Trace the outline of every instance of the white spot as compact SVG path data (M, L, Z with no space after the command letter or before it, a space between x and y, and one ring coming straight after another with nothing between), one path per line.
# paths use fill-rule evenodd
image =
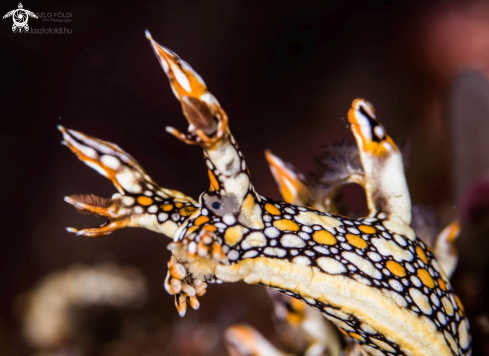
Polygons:
M316 303L316 301L314 299L310 298L304 297L304 299L307 303L311 305L315 305Z
M156 213L158 211L158 207L155 205L150 206L147 210L150 213Z
M262 247L266 245L266 239L264 235L260 232L253 232L247 236L243 241L241 244L241 246L244 250L249 249L253 247Z
M305 246L305 242L299 237L295 235L290 234L286 234L281 238L281 242L282 246L292 248L301 248Z
M226 214L225 216L224 214L223 221L224 223L230 226L231 225L233 225L236 221L235 217L234 216L230 214Z
M310 250L306 250L305 253L307 255L311 257L315 256L315 252L314 252Z
M445 338L446 338L449 343L451 348L456 355L458 355L459 352L458 347L455 341L452 336L446 331L444 331Z
M350 227L346 229L348 230L348 231L353 234L359 235L360 233L361 232L357 229L352 227Z
M421 282L418 277L417 277L413 275L414 276L410 276L412 277L410 278L413 284L418 287L421 287L422 283L421 285Z
M384 129L380 126L379 125L375 127L374 130L375 135L380 139L383 139L385 134Z
M306 225L302 226L302 230L305 232L310 233L313 231L309 226L304 226Z
M286 250L280 248L276 248L268 247L264 249L264 253L267 255L272 256L284 257L286 254Z
M297 256L299 254L298 250L292 249L290 252L291 255L293 256Z
M131 206L135 203L135 199L133 197L127 196L123 196L121 199L123 204L127 206Z
M289 207L286 207L284 210L290 214L294 215L295 213L295 211Z
M329 254L329 252L327 248L320 246L317 246L313 247L313 248L320 253L325 254Z
M382 257L378 254L374 252L368 252L367 254L370 259L375 262L378 262L382 260Z
M343 264L339 262L332 258L326 257L321 257L316 260L316 263L320 266L322 270L330 274L338 274L346 272L347 270Z
M117 158L113 156L108 155L104 155L100 157L100 161L106 166L114 170L118 170L121 164L120 160Z
M216 223L215 226L219 229L226 229L227 227L228 226L222 223Z
M382 278L382 275L380 271L376 269L372 263L366 259L352 252L343 252L342 255L344 258L352 263L362 271L373 278L380 279Z
M437 317L441 324L446 325L447 321L445 315L440 310L437 314Z
M398 244L402 246L406 246L407 244L406 240L401 236L397 234L394 234L394 238Z
M367 285L371 285L371 283L368 279L363 277L363 276L356 274L352 277L354 278L359 282Z
M201 215L206 216L208 215L208 210L206 208L202 208L201 211Z
M248 251L242 256L245 260L245 258L252 258L258 255L258 252L254 250L250 250L252 251Z
M410 264L409 263L405 263L406 269L412 273L416 272L415 271L414 267Z
M430 315L432 313L432 309L428 299L427 296L422 293L419 289L415 288L409 288L409 293L415 303L423 313Z
M309 240L311 238L310 235L304 232L299 232L298 234L301 238L305 240Z
M274 227L268 227L270 228L266 228L264 232L267 237L271 238L275 238L279 236L280 234L279 230Z
M394 289L400 292L401 292L405 289L404 288L400 282L394 279L390 279L389 281L389 285Z
M460 345L463 349L465 349L469 346L469 342L468 329L466 319L464 319L460 324L458 328L458 330Z
M434 292L433 294L432 292L431 299L432 301L437 307L440 306L440 301Z
M138 206L134 207L134 212L137 214L142 214L143 212L143 208L141 206Z
M239 252L233 249L234 250L229 251L227 255L228 259L232 261L237 260L239 257Z
M333 247L332 248L331 246L330 251L334 254L338 253L339 250L337 248Z
M410 262L413 258L412 252L403 249L399 246L392 240L387 240L383 238L374 238L370 240L375 247L376 247L379 253L384 256L392 256L396 261L401 262L405 260Z
M296 264L307 266L311 264L311 262L309 258L304 256L298 256L293 259L293 263Z

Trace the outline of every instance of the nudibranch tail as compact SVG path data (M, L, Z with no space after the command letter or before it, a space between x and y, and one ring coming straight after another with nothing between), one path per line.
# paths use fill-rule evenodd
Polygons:
M384 127L376 120L373 105L362 99L355 99L347 116L356 140L364 173L364 187L371 216L381 213L385 214L385 218L407 225L411 223L411 204L409 192L404 173L402 155L392 139L388 136Z
M161 188L147 175L142 167L131 156L116 145L60 126L59 130L63 133L63 143L75 153L81 161L101 174L110 179L120 192L113 195L111 199L102 198L92 195L74 195L65 197L65 201L72 205L81 213L97 215L108 219L102 226L85 229L67 228L67 231L81 235L93 237L107 235L118 229L129 227L142 227L172 237L177 228L182 224L185 219L197 210L197 203L191 198L178 191Z

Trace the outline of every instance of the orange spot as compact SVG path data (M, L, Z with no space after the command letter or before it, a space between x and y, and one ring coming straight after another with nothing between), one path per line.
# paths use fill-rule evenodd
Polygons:
M191 206L186 206L179 210L180 215L184 216L185 217L191 215L196 209L195 207Z
M458 306L461 311L464 311L464 308L461 302L461 301L457 295L454 295L456 302Z
M137 199L137 200L140 205L147 206L151 205L153 202L152 198L144 196L139 196Z
M446 285L444 281L440 278L436 281L438 281L438 284L440 288L444 291L448 290L446 289Z
M397 262L390 260L386 262L386 265L387 269L393 274L399 277L404 277L406 274L406 272L403 266Z
M217 231L217 228L213 225L206 225L202 227L202 229L208 231L213 232Z
M346 332L346 331L341 328L338 328L342 334L343 333L345 336L349 336Z
M349 333L349 334L351 337L363 342L366 340L360 335L356 333L352 332Z
M232 246L236 245L242 238L243 236L244 231L244 227L240 225L236 225L231 227L226 230L224 235L224 239L227 245Z
M250 193L249 192L243 202L242 207L245 211L248 211L252 210L255 204L255 201L252 194Z
M198 226L199 226L209 221L209 218L206 216L202 216L204 215L200 216L194 221L194 224Z
M166 204L161 205L161 209L164 211L170 211L175 207L171 204L168 203Z
M368 246L367 242L360 237L356 235L347 233L349 234L346 234L346 237L349 243L354 246L361 249L364 249Z
M219 186L218 180L217 179L211 170L208 170L208 173L210 181L210 191L216 191L220 189Z
M175 205L177 208L181 208L183 205L184 204L180 202L176 202L178 203L175 203Z
M273 225L278 229L282 231L297 231L300 229L298 225L294 222L290 220L284 219L280 220L278 220L274 221Z
M312 236L314 240L315 241L320 244L333 245L337 243L337 241L334 235L328 231L324 230L318 230L320 231L315 231Z
M191 226L187 231L186 234L187 236L194 232L196 230L197 230L199 226L193 225L195 226Z
M269 203L268 202L265 206L265 210L269 213L273 215L280 215L280 210L273 205Z
M374 227L366 225L362 225L357 228L364 233L368 234L372 234L376 233L376 229Z
M420 279L423 283L425 285L430 288L434 288L435 284L434 280L426 269L418 269L417 272L417 274Z
M426 254L420 246L417 246L416 248L416 252L419 258L426 264L428 263L428 260Z

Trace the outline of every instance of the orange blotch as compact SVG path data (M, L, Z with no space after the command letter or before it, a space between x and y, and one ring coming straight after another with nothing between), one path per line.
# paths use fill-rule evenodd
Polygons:
M418 269L417 272L417 274L420 279L424 285L430 288L434 288L435 287L435 283L433 279L429 273L426 269Z
M206 225L202 227L202 229L208 231L213 232L217 231L217 228L213 225Z
M192 206L186 206L179 210L180 215L184 216L185 217L190 215L198 208L196 208Z
M290 220L284 219L280 220L278 220L274 221L273 225L278 229L282 231L299 231L299 225L294 222Z
M250 193L249 192L243 202L242 207L243 210L248 211L252 210L255 204L255 200L252 194Z
M406 274L406 272L403 266L397 262L390 260L386 262L386 265L387 269L393 274L399 277L404 277Z
M210 181L210 191L216 191L220 189L219 186L218 180L217 179L211 170L208 170L208 173Z
M183 205L184 204L180 202L176 202L178 203L175 203L175 205L177 208L181 208Z
M338 328L342 334L343 333L345 336L349 336L346 331L341 328Z
M456 302L458 306L461 311L464 311L464 308L461 302L461 301L457 295L454 295Z
M376 229L374 227L366 225L362 225L358 227L359 230L366 234L372 234L376 233Z
M351 337L363 342L366 340L362 337L362 336L358 334L353 332L349 332L349 336L351 336Z
M416 252L419 258L426 264L428 263L428 260L426 254L420 246L417 246L416 248Z
M280 215L280 210L273 205L269 203L268 202L265 206L265 210L269 213L273 215Z
M437 281L440 288L444 291L446 291L447 290L445 282L444 282L440 277Z
M147 206L151 205L153 203L153 199L149 197L145 196L139 196L137 199L137 200L140 205Z
M170 211L175 207L171 204L167 203L167 204L160 205L162 206L160 208L164 211Z
M349 234L346 234L346 237L349 243L355 247L362 249L364 249L368 246L367 242L360 237L356 235L347 233Z
M191 234L196 230L197 230L199 226L193 225L195 226L193 226L188 229L186 234L187 236Z
M194 221L194 224L198 226L199 226L209 221L209 218L206 216L202 216L204 215L200 216Z
M318 230L320 231L315 231L312 236L314 241L315 241L320 244L331 245L333 245L337 243L337 241L334 235L328 231L324 230Z

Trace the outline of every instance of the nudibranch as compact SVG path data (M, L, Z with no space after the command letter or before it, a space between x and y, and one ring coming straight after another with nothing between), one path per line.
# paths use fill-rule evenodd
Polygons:
M243 281L250 284L262 284L303 302L318 310L345 334L358 341L364 353L372 355L470 355L471 345L468 322L459 299L455 294L444 271L429 246L419 239L411 228L411 204L400 151L376 118L373 106L363 99L356 99L347 115L356 141L363 174L357 181L365 190L369 211L368 218L352 219L307 207L263 197L255 191L245 159L229 129L227 115L196 72L174 53L158 44L146 34L169 80L174 93L180 101L189 125L187 134L168 127L169 132L186 143L202 146L209 173L210 188L202 193L197 203L181 193L158 187L132 158L116 146L63 128L65 143L85 162L113 181L120 193L108 199L74 195L65 199L80 211L106 216L110 223L98 228L72 231L81 235L96 236L127 226L146 227L174 238L169 247L173 253L165 286L168 291L176 296L177 309L184 315L187 302L195 308L208 283L218 283ZM171 206L167 213L164 206Z

